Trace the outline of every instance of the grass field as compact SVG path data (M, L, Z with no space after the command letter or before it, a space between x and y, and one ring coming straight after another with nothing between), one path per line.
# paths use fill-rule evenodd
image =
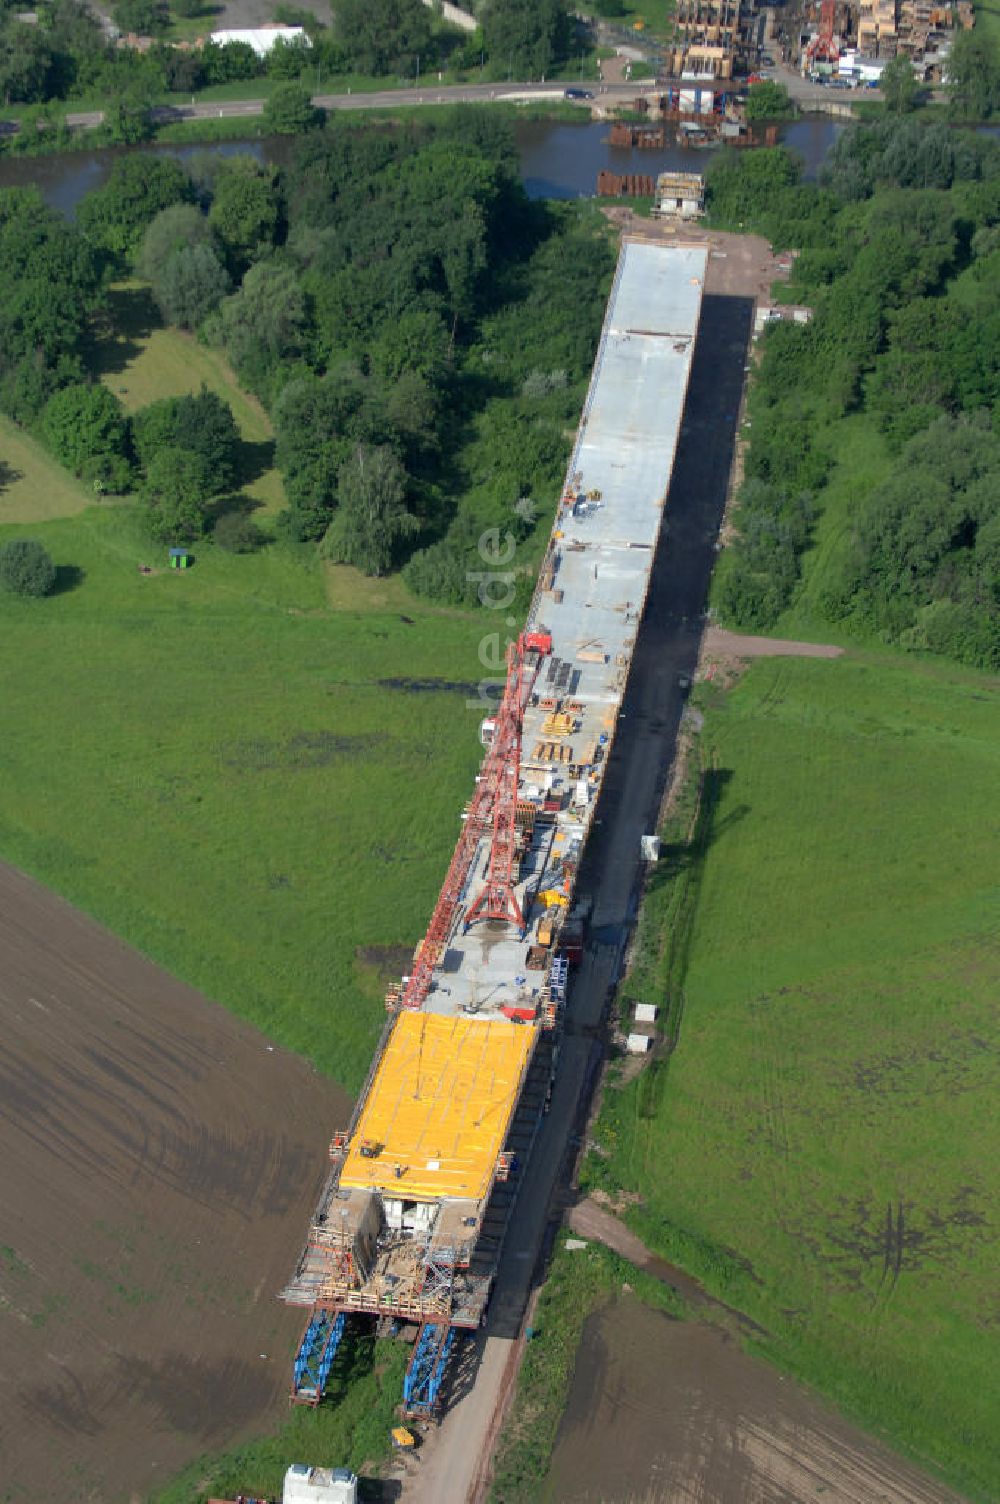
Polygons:
M7 418L0 415L0 524L42 521L78 513L94 502L94 494L62 467L34 440Z
M477 759L478 712L467 708L468 687L481 676L476 651L483 620L422 607L395 581L383 604L351 571L338 571L330 590L313 556L272 547L255 556L234 557L205 546L190 573L139 576L139 562L163 565L131 505L121 505L57 522L0 530L0 537L38 536L75 585L43 603L0 597L0 627L5 645L0 680L5 726L0 804L0 851L158 960L352 1087L358 1087L383 1020L384 981L404 960L384 948L413 945L423 931L453 844ZM419 691L410 680L451 680L440 691Z
M655 38L666 36L676 11L675 0L624 0L624 14L620 17L609 18L613 26L639 27L637 34L637 45L641 45L644 37Z
M974 0L974 6L975 22L977 29L981 29L996 42L1000 42L1000 7L995 3L981 3L981 0Z
M995 1330L989 1308L999 1197L994 1006L1000 975L996 928L998 880L996 791L1000 784L1000 683L946 666L860 652L835 662L760 661L731 694L699 690L707 716L701 747L710 771L698 834L689 852L666 852L673 881L655 881L648 904L662 915L659 973L679 1027L679 1044L633 1084L607 1093L586 1173L590 1181L642 1190L643 1202L629 1217L647 1240L767 1328L766 1353L977 1498L997 1498Z
M240 489L258 504L259 516L279 511L285 504L281 478L273 463L273 429L266 411L256 399L242 390L221 353L200 343L194 336L176 328L163 326L147 286L134 282L116 285L110 292L109 332L95 339L88 354L88 367L117 396L129 414L162 397L196 393L203 383L230 404L243 441L242 468L248 478Z

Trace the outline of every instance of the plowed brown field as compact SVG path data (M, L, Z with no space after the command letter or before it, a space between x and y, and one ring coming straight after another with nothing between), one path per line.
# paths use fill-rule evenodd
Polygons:
M277 1303L276 1292L290 1271L321 1180L329 1132L348 1121L349 1099L308 1065L159 970L92 922L17 872L0 864L0 1499L6 1504L52 1499L110 1504L138 1497L205 1450L232 1444L281 1420L301 1315Z

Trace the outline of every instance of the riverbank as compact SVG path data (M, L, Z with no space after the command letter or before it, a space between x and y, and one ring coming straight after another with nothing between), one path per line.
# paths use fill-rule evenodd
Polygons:
M523 183L529 198L568 200L593 196L600 171L657 173L666 170L703 172L715 153L674 144L657 151L611 147L607 123L593 122L572 106L516 105L496 105L513 124ZM75 141L76 150L38 155L0 154L0 187L35 186L48 204L71 219L82 196L105 183L115 162L124 151L169 152L185 163L198 149L252 154L257 160L281 167L289 163L299 137L265 136L259 123L237 118L206 122L217 133L211 139L190 138L185 124L163 126L158 141L133 147L93 147L84 136ZM825 157L844 127L829 118L808 117L783 125L779 139L805 161L805 176L815 178ZM341 116L353 122L388 125L398 118L392 111ZM419 119L435 122L449 113L452 106L425 106Z

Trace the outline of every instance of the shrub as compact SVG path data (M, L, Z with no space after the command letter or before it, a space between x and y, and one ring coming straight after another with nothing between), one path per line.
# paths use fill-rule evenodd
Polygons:
M213 531L214 542L225 551L237 554L246 554L256 552L265 541L263 532L245 512L234 510L222 514L216 522Z
M0 546L0 585L12 593L25 597L43 597L52 591L56 577L55 567L48 553L39 542L28 539L19 539Z

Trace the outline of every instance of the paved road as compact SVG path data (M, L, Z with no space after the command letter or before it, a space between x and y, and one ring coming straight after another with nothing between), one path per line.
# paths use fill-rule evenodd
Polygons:
M560 100L564 98L566 86L562 84L513 82L505 84L428 85L419 88L382 90L371 92L314 95L313 103L324 110L388 109L423 104L467 102L519 102L529 100ZM265 101L261 99L242 100L155 107L151 112L153 120L160 122L200 119L252 117L262 115ZM103 119L103 112L95 111L67 115L68 124L73 127L89 127L99 125ZM607 102L622 102L636 98L636 86L609 86L603 98ZM589 110L588 101L579 101L579 109Z
M523 1347L520 1333L526 1304L540 1277L546 1230L562 1211L552 1198L566 1182L601 1057L601 1022L636 911L639 837L654 826L684 706L680 680L694 673L703 629L702 613L725 501L753 312L752 298L706 295L664 531L653 568L650 595L623 710L624 721L605 780L597 821L580 876L580 889L595 896L590 945L573 987L552 1105L529 1161L501 1261L486 1332L465 1350L442 1425L426 1444L419 1468L403 1480L402 1497L411 1504L463 1504L482 1498L499 1415Z
M374 92L323 94L314 96L313 103L328 112L343 110L387 109L426 104L469 102L515 102L565 99L564 84L515 82L506 84L427 85L419 88L378 90ZM156 123L215 118L234 119L260 117L264 108L264 99L239 100L155 107L151 113ZM847 91L832 92L828 87L818 86L783 68L766 69L767 75L784 84L801 109L838 103L847 106L855 95ZM656 93L659 86L646 82L640 84L609 84L601 93L591 90L603 106L621 105L634 99L638 93ZM103 111L68 114L68 125L77 128L95 127L103 121ZM877 91L864 91L864 98L880 99ZM590 102L578 101L578 109L589 112Z
M802 111L817 110L829 111L831 107L842 106L846 110L854 100L880 101L882 97L880 90L865 89L833 89L828 85L818 85L803 77L800 73L781 64L762 68L763 76L784 86L792 99Z
M504 84L429 85L408 89L387 89L373 92L314 95L313 103L329 112L340 110L387 109L426 104L468 102L515 102L565 99L565 84L515 82ZM260 117L264 108L264 99L240 100L155 107L150 114L156 123L215 118L234 119ZM784 84L800 108L827 107L833 102L847 106L856 95L848 91L833 92L827 87L814 85L790 70L776 67L765 70L767 75ZM660 86L644 81L640 84L609 84L599 94L597 85L592 91L604 107L629 103L640 93L655 94ZM103 122L103 111L70 113L66 120L73 129L95 127ZM878 100L881 96L878 91L865 90L862 97ZM589 112L590 102L578 101L579 110Z

